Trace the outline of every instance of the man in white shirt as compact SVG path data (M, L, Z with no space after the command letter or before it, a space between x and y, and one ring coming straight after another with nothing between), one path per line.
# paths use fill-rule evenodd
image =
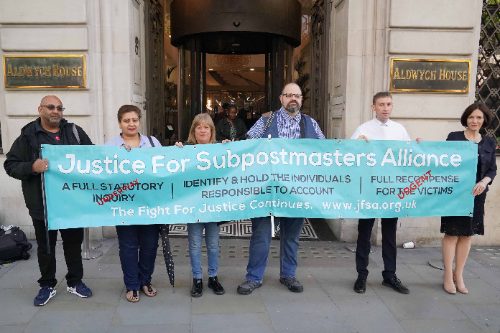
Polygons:
M404 126L389 119L393 108L392 95L388 92L379 92L374 95L372 109L375 113L375 118L360 125L350 139L363 139L369 142L369 140L396 140L409 141L411 140ZM409 289L405 287L397 277L395 273L396 269L396 254L397 256L396 242L397 218L382 218L382 255L384 263L383 279L383 285L390 287L403 294L409 294ZM353 289L358 293L364 293L366 290L366 281L368 274L367 268L369 263L370 243L371 234L375 219L372 218L368 219L359 219L358 228L358 235L356 253L356 267L358 276ZM416 142L420 142L419 138Z

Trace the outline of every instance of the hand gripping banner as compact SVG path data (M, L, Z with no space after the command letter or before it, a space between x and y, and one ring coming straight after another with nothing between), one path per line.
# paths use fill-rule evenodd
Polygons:
M477 146L472 142L425 142L387 141L286 139L260 139L218 144L133 149L129 152L122 147L102 146L62 146L42 145L43 158L49 159L49 169L45 174L45 188L47 217L50 229L142 224L165 224L225 221L272 215L282 217L338 218L414 217L425 216L470 216L473 210L472 190L475 184L477 165Z

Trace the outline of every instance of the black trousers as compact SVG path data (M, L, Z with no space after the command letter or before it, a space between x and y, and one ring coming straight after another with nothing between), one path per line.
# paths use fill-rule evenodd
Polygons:
M43 220L40 220L32 218L38 247L37 253L39 266L41 277L38 281L41 287L44 286L55 287L57 283L56 276L56 265L55 248L57 237L57 230L49 230L50 254L47 254L47 244L45 224ZM73 287L81 283L83 276L83 268L81 248L83 241L84 233L83 228L74 228L72 229L63 229L59 230L63 241L63 247L65 259L68 271L66 275L67 285Z
M396 242L397 218L381 218L382 230L382 255L384 263L384 270L382 273L384 279L389 279L395 276L396 266L396 259L397 253ZM367 268L369 263L369 257L371 245L370 242L371 234L375 219L371 218L372 219L359 219L358 226L358 235L356 251L356 268L358 273L358 277L366 279L369 273Z

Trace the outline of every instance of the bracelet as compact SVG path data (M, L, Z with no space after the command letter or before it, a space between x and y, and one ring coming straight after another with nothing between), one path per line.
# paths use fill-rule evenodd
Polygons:
M482 183L485 185L486 188L487 184L487 183L482 180L479 182Z

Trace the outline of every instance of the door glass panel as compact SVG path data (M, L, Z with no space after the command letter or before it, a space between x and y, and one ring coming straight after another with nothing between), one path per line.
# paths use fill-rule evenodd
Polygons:
M222 111L222 106L224 103L235 104L238 111L238 115L245 123L248 129L254 124L261 114L267 111L265 107L266 80L265 77L265 54L249 55L222 55L206 54L206 97L205 104L208 112L215 118L218 112Z

